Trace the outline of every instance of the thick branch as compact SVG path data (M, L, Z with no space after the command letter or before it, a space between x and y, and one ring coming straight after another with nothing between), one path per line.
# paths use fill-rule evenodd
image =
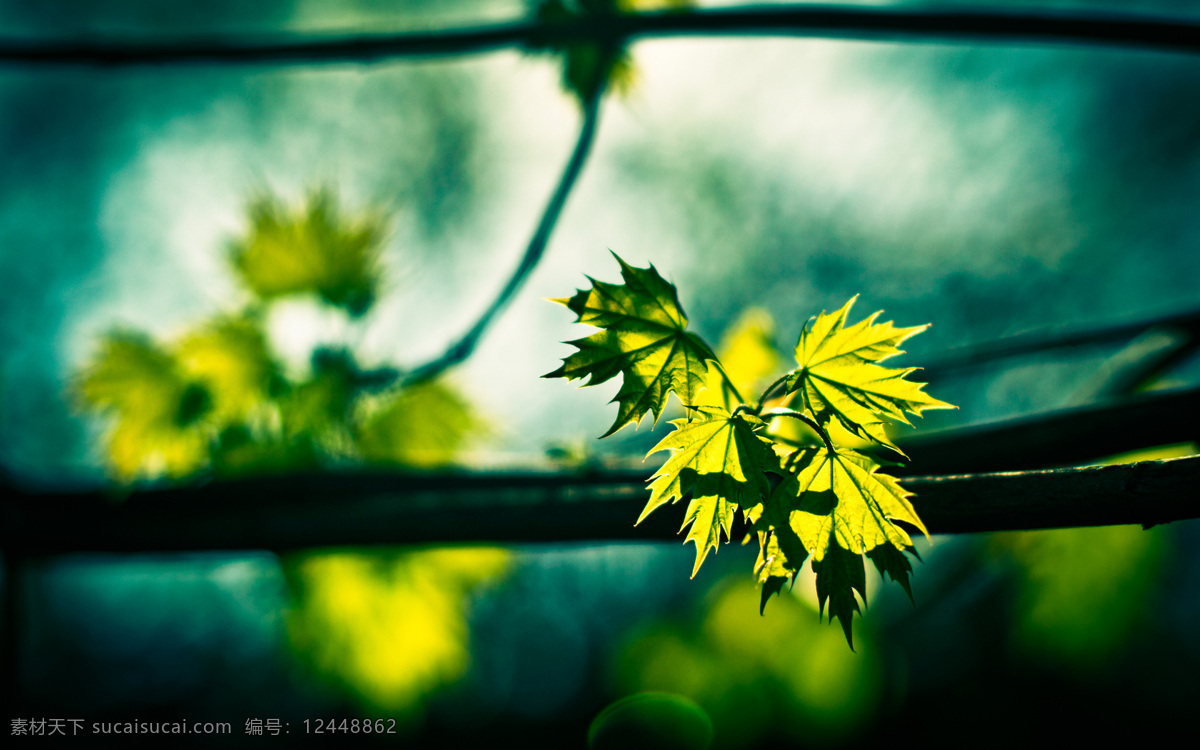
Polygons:
M179 63L247 63L302 64L350 62L369 63L390 59L483 53L503 48L538 49L557 44L587 41L616 46L630 39L673 36L791 36L915 42L1086 43L1200 53L1200 24L1193 21L1130 15L1071 14L1048 12L929 11L889 8L800 5L792 5L615 15L560 23L517 22L462 29L258 40L181 40L167 43L122 40L53 42L10 39L0 41L0 62L34 64L133 65Z
M936 474L1022 470L1077 465L1105 456L1156 446L1200 440L1200 433L1194 415L1200 412L1200 389L1182 389L1144 394L1121 402L1080 407L988 424L921 433L897 441L912 461L907 466L890 468L890 472L900 475L907 473Z
M581 476L569 474L365 474L267 478L213 483L196 487L134 492L121 503L107 502L96 492L32 494L10 489L5 492L0 543L9 554L32 555L77 552L123 552L266 549L278 551L343 545L677 540L681 507L659 509L637 528L633 524L645 502L647 473L624 471ZM915 478L903 483L917 494L914 504L932 534L1124 524L1150 525L1200 516L1200 501L1193 490L1200 479L1200 457L1124 465L1018 473Z

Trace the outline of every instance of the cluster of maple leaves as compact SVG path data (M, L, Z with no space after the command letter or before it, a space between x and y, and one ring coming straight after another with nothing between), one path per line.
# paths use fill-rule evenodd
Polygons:
M914 369L885 368L878 363L902 353L898 345L928 326L897 328L890 322L876 323L878 312L850 326L846 323L854 298L833 314L823 313L808 321L794 350L798 367L782 375L753 402L745 399L725 372L715 352L698 336L690 331L675 288L654 269L633 267L614 254L620 265L623 285L591 280L591 287L558 301L577 315L577 321L601 330L569 343L579 349L546 377L589 380L583 385L598 385L621 374L617 419L603 438L651 413L656 423L673 391L684 405L687 417L672 421L675 429L649 452L670 451L669 457L649 481L650 498L638 522L662 505L688 499L683 527L696 546L695 576L708 552L730 536L738 510L760 547L754 573L762 585L762 608L811 559L820 610L839 620L852 647L851 622L865 591L864 555L886 576L900 583L911 598L909 555L917 556L905 525L928 534L909 500L910 495L867 454L838 443L872 443L906 458L883 429L888 421L910 424L905 414L952 406L923 393L923 384L905 379ZM805 433L787 429L788 423L806 425Z

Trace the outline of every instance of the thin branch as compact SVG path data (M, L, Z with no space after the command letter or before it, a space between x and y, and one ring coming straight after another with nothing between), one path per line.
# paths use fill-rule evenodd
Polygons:
M9 555L30 556L84 552L132 552L264 549L278 551L349 545L464 543L547 543L678 540L680 508L663 508L633 527L646 499L646 472L625 471L586 476L571 474L373 474L298 476L219 482L194 487L136 491L117 505L95 492L34 494L9 488L3 493L0 544ZM1200 457L1124 465L1016 473L914 478L903 483L917 495L913 502L932 534L1126 524L1152 525L1200 516L1200 501L1193 490L1200 479Z
M581 129L571 155L518 265L497 296L465 334L438 357L413 369L401 378L401 384L411 385L432 379L468 358L494 319L507 305L537 265L544 253L551 235L569 195L581 173L595 139L606 81L602 79L592 90L589 99L584 103Z
M1190 335L1192 339L1200 340L1200 308L1130 322L1100 327L1063 330L1061 326L1018 334L989 342L961 347L944 352L921 368L924 379L934 380L946 373L990 364L1000 359L1031 355L1054 350L1111 344L1129 341L1148 330L1158 328L1182 331Z
M780 377L766 388L760 396L755 407L755 413L760 412L769 398L773 397L775 391L790 377L791 373L786 373Z
M0 62L43 65L60 64L112 66L181 63L268 63L272 64L371 63L391 59L476 54L507 48L543 49L568 43L591 42L616 47L632 39L677 36L759 36L829 38L911 42L969 42L1057 44L1068 43L1100 44L1200 54L1200 23L1190 20L1131 15L1067 13L1044 11L928 11L897 8L793 4L709 9L686 12L619 14L561 22L520 21L468 28L408 32L258 40L196 39L164 43L122 40L49 42L14 39L0 40Z
M768 420L775 417L788 417L796 419L810 427L822 440L828 452L832 454L836 452L830 437L826 430L815 420L807 415L792 409L780 408L768 410L761 415L764 420Z

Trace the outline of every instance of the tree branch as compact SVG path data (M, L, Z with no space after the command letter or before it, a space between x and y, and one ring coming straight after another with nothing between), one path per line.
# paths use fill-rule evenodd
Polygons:
M637 38L680 36L789 36L909 42L965 41L970 42L1057 44L1066 43L1100 44L1200 54L1200 22L1133 15L1063 13L1046 11L942 11L798 4L776 6L721 8L682 12L619 14L561 22L522 21L467 28L385 34L366 34L257 40L197 39L160 42L117 40L93 41L34 41L15 39L0 40L0 63L111 66L183 63L268 63L273 64L372 63L391 59L485 53L504 48L542 49L568 43L590 42L615 46Z
M1185 332L1194 340L1200 340L1200 309L1193 309L1127 323L1083 329L1064 329L1059 327L1022 333L993 341L956 348L943 352L920 369L924 378L933 380L950 372L989 364L999 359L1036 354L1057 349L1072 348L1120 343L1128 341L1150 329L1159 328Z
M940 474L1021 470L1077 465L1102 457L1150 447L1200 440L1200 430L1193 415L1200 412L1200 388L1147 393L1115 403L1078 407L1027 417L974 426L927 432L898 438L897 442L911 459L909 465L889 468L889 472L900 476L917 471L923 474Z
M26 556L83 552L131 552L264 549L277 551L336 546L385 544L591 542L678 540L679 508L661 509L636 528L633 524L646 500L647 472L612 471L593 475L520 473L500 474L365 474L272 477L208 483L200 486L134 491L119 505L94 492L31 493L8 487L2 491L3 524L0 545L10 555ZM1122 465L1016 473L913 478L903 484L917 494L914 503L931 534L1125 524L1151 525L1200 516L1200 502L1193 491L1200 478L1200 457Z
M581 173L592 146L598 126L600 112L607 81L602 78L592 89L590 96L583 106L583 118L579 135L571 155L518 265L497 296L465 334L438 357L415 368L401 377L401 385L412 385L432 379L468 358L493 320L507 305L537 265L544 253L551 235L569 195Z

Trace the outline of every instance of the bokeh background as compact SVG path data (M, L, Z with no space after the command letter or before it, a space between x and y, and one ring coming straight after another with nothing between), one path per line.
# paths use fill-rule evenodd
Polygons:
M1048 723L1154 734L1182 724L1193 702L1200 657L1200 525L1185 521L1145 531L1137 527L944 537L921 543L913 607L897 586L872 584L852 654L837 628L819 624L809 579L758 616L750 549L727 546L690 581L691 549L675 543L323 551L280 557L267 553L63 557L23 565L16 683L21 715L106 720L182 718L233 722L236 742L246 719L342 717L396 717L400 742L468 742L510 733L533 746L583 746L589 721L609 702L640 691L667 691L694 699L712 719L717 747L866 744L897 737L948 746L985 731L985 745L1029 737ZM900 325L934 324L909 344L906 362L1032 329L1100 326L1200 307L1200 58L1181 54L1073 46L681 38L636 43L629 84L606 99L594 151L540 265L471 358L443 381L470 428L433 460L400 451L374 459L495 469L637 459L662 435L645 425L602 441L616 384L580 391L567 382L542 380L581 333L548 297L564 297L589 276L616 280L610 248L637 266L651 262L677 285L694 329L715 345L745 312L787 353L807 317L860 293L859 314L881 309ZM378 290L361 316L310 295L283 296L257 313L264 349L296 384L316 376L314 351L349 351L361 369L414 366L436 355L473 322L517 261L576 138L581 107L563 86L560 56L506 51L430 60L310 65L0 66L0 466L26 485L103 484L119 480L107 439L113 424L79 401L78 381L116 330L164 343L255 304L256 295L230 262L231 248L254 234L254 203L265 196L296 216L324 189L345 217L380 217ZM19 39L152 38L433 28L528 17L526 2L46 0L38 3L0 1L2 35ZM1089 348L1013 360L935 381L928 390L960 410L931 413L923 426L944 427L1028 415L1077 403L1113 349ZM1029 2L1020 7L1144 11L1200 19L1193 2ZM1186 361L1157 386L1195 385L1200 366ZM324 460L366 455L322 444ZM1188 444L1145 456L1194 453Z

